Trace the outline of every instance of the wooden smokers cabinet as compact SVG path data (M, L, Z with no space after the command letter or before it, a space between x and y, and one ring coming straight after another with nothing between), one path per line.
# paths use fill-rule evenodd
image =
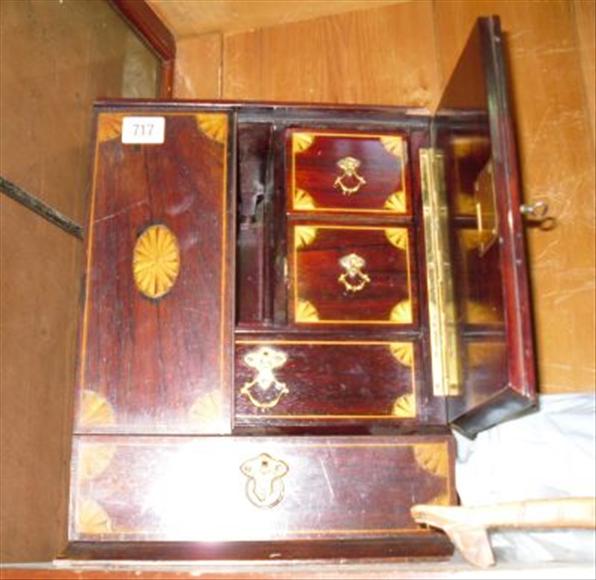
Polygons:
M112 102L97 105L95 146L73 446L68 558L268 558L448 556L453 548L442 533L417 526L409 515L414 503L455 504L454 447L449 425L471 436L534 405L535 395L529 300L515 147L507 96L499 21L492 18L479 20L435 115L422 110L243 103L157 102Z

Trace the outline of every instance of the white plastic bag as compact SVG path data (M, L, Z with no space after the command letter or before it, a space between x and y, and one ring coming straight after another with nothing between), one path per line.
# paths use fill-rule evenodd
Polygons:
M456 482L462 505L471 506L523 500L577 496L596 497L596 398L594 394L574 394L570 395L545 395L540 397L540 407L538 412L499 425L480 434L472 441L456 433L458 445L458 457L456 467ZM567 530L563 531L497 531L490 536L498 560L529 562L542 562L547 561L570 562L595 561L596 539L594 532L589 530Z

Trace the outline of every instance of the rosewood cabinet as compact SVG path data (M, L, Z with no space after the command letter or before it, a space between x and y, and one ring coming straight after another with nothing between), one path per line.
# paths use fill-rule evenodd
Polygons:
M123 101L98 103L79 355L78 385L73 444L68 558L271 558L448 556L453 548L443 533L417 526L409 515L413 503L455 504L453 427L471 436L534 405L535 397L530 312L514 138L509 109L498 18L479 20L436 113L406 109L233 103Z

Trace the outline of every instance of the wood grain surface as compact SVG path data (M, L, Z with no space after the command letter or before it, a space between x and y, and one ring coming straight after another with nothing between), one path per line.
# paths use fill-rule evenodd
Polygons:
M409 186L407 175L408 163L407 142L405 135L387 134L381 135L332 131L326 132L297 129L288 133L288 198L287 203L289 211L333 211L348 214L352 212L367 213L383 213L391 215L412 214L411 200L408 200ZM356 168L341 169L347 159L356 161ZM313 141L303 149L299 145L300 138L309 141ZM301 202L300 196L307 199Z
M308 20L329 14L362 10L375 7L390 5L410 0L347 0L324 2L317 0L303 0L299 2L292 0L279 0L273 3L267 0L253 0L247 3L243 0L222 0L215 2L208 0L148 0L150 5L155 9L165 22L180 38L211 32L215 30L226 32L238 32L262 27L289 23L302 20Z
M80 346L79 393L76 432L229 432L231 380L232 276L230 254L233 250L232 221L228 199L227 114L191 112L165 115L165 136L163 145L128 145L121 142L119 131L123 116L142 116L143 112L134 109L115 114L105 110L98 113L97 145L91 210L87 235L88 261ZM168 293L157 297L146 295L133 274L133 259L142 235L155 225L166 228L179 252L176 276ZM150 250L148 268L160 263L162 243L158 241ZM202 128L218 123L222 133L217 137ZM93 405L108 409L101 418Z
M584 80L584 88L588 119L591 123L593 144L596 139L596 115L595 111L596 89L596 65L595 61L596 57L596 42L595 38L596 20L596 3L592 0L574 0L574 17L578 38L578 43Z
M456 211L452 211L449 228L456 267L454 282L456 300L465 316L460 318L460 336L474 328L474 323L466 327L473 309L484 312L492 332L504 331L507 352L507 379L500 384L495 377L493 395L466 393L467 401L473 401L469 416L456 417L453 412L448 413L452 423L472 434L501 422L519 405L523 409L536 404L536 389L532 319L526 255L524 224L520 213L521 191L511 105L509 99L503 36L499 19L482 19L474 27L440 101L438 113L440 132L447 131L451 141L455 138L453 127L461 126L458 109L464 105L475 110L479 126L471 144L465 145L473 159L484 152L486 135L491 134L491 164L474 171L474 197L477 216L475 227L483 230L477 233L461 226ZM458 193L456 188L449 197L450 204L457 207ZM475 236L480 239L475 248L465 246ZM454 411L460 401L448 400L448 404ZM501 398L507 402L501 406L494 404ZM451 147L446 147L446 155L452 155ZM484 417L483 407L489 410Z
M75 437L73 507L69 541L136 541L203 542L216 542L357 539L389 539L399 544L399 531L417 534L421 545L431 532L416 525L409 514L412 503L436 502L443 505L455 503L453 471L453 441L449 435L398 437L248 437L224 438L85 436ZM264 464L284 466L271 481L259 471ZM204 553L207 558L212 547L196 545L197 555ZM134 553L124 547L129 559L134 559ZM255 459L256 467L246 468Z
M430 105L436 90L436 63L434 57L432 19L432 3L427 0L335 15L308 21L259 29L249 32L225 36L222 66L223 76L223 98L242 99L345 103L363 103L425 107Z
M342 324L348 326L362 324L389 324L406 328L419 324L418 303L417 267L414 246L414 234L410 228L397 228L374 226L339 225L328 222L324 224L301 221L295 221L288 227L288 237L291 298L290 306L291 318L295 324ZM363 289L351 291L341 284L341 276L348 271L340 262L346 257L354 254L365 262L357 276L347 278L347 282L352 285L363 284ZM397 247L390 239L394 232L402 241L403 246ZM310 316L308 309L308 304L315 308ZM367 276L368 280L357 277Z
M178 39L176 43L176 56L174 76L174 98L205 99L221 98L221 76L220 71L223 46L223 42L221 33L214 33Z
M2 320L1 411L0 429L2 482L0 486L1 537L1 561L6 562L52 558L64 543L67 506L68 465L76 352L76 326L79 286L79 263L82 258L80 242L2 195L0 199L0 227L2 234L1 316Z
M360 424L366 420L385 422L417 421L416 392L422 388L422 363L418 346L410 342L312 340L308 339L257 340L253 339L243 342L236 340L236 384L235 425L253 425L259 429L268 424L284 425L316 422L317 426L326 421L335 425L345 423ZM272 408L258 407L258 405L276 399L276 389L272 384L266 390L254 384L249 394L258 401L256 406L242 390L244 385L252 383L257 375L256 369L248 364L245 357L263 348L272 349L285 355L287 361L273 372L276 380L284 385L287 391Z

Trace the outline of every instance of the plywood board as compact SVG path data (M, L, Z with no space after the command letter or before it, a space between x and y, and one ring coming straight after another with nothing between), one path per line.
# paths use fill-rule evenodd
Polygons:
M596 141L595 129L596 117L595 109L596 91L596 42L595 38L596 34L596 2L593 0L575 0L574 5L575 21L578 37L579 48L581 57L582 69L584 77L584 85L587 109L590 123L591 121L593 142Z
M243 0L147 0L154 10L177 37L193 36L214 32L232 32L247 31L252 29L313 19L321 16L366 9L409 1L411 0Z
M177 52L174 76L174 97L182 99L216 99L221 98L222 50L222 36L218 32L180 39L177 43Z
M594 153L589 119L585 105L584 82L572 3L564 1L537 2L517 0L512 2L459 0L435 3L436 42L442 80L446 80L455 63L476 18L483 15L500 14L510 59L512 94L517 123L521 168L526 201L542 199L548 202L558 221L557 227L549 232L533 230L529 233L531 270L533 286L540 385L541 392L556 392L593 390L595 383L595 328L594 319L595 285L594 213L595 189Z
M432 25L432 2L425 0L335 15L308 21L272 27L224 37L223 79L223 98L292 101L399 105L425 108L432 102L436 91L436 69Z
M1 292L2 344L0 425L2 478L0 508L2 515L1 559L5 561L22 561L52 558L63 546L65 534L69 447L70 413L74 384L76 323L78 308L81 242L2 195L0 199L2 261Z

